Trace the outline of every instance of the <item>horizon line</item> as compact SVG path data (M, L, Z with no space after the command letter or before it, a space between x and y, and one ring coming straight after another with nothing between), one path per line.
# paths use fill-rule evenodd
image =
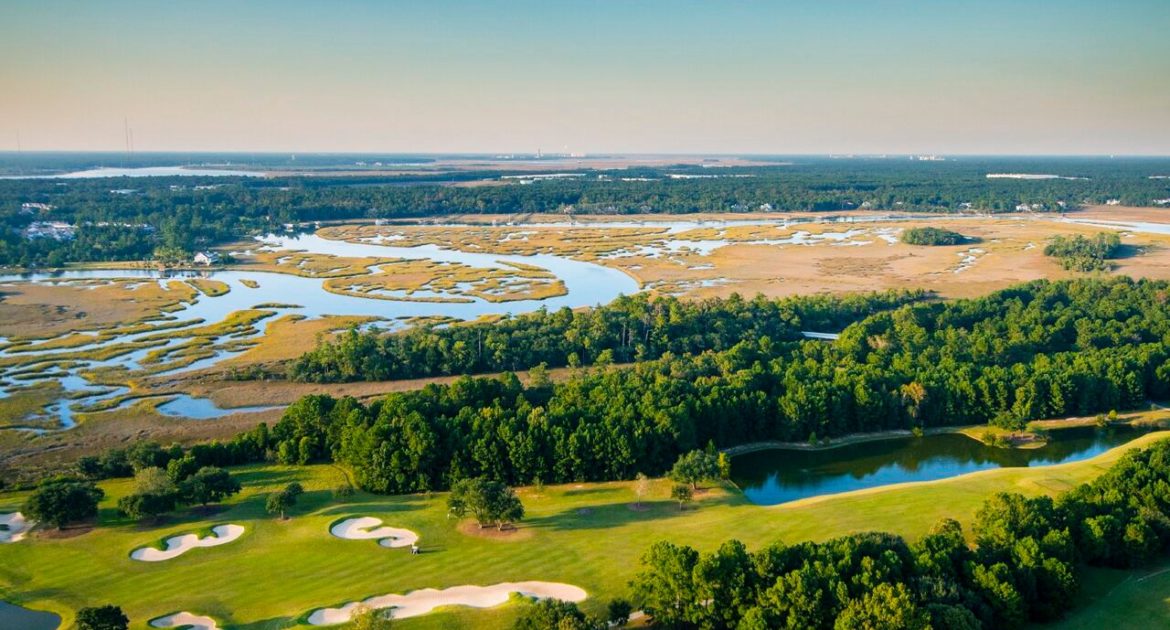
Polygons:
M111 154L125 157L176 154L203 155L357 155L414 156L460 156L477 157L528 156L544 159L556 158L581 159L612 157L819 157L865 158L932 156L939 157L1069 157L1114 159L1121 158L1170 158L1170 153L1001 153L917 151L913 152L864 152L848 151L783 153L718 151L714 152L692 151L683 152L611 151L587 152L579 154L555 152L546 153L507 151L434 151L308 150L304 151L263 149L249 150L234 149L222 150L204 150L164 149L127 152L123 149L2 149L0 155L7 156L58 154Z

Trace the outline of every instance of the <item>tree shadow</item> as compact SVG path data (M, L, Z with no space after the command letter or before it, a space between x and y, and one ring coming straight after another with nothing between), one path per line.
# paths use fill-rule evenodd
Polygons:
M525 526L563 531L603 529L625 526L629 523L671 519L705 509L732 504L735 500L730 495L714 498L709 498L689 504L685 510L680 510L678 502L670 500L642 501L637 507L627 503L605 504L573 508L548 516L525 519Z
M245 623L236 622L229 619L224 620L225 627L230 627L236 630L278 630L291 627L297 624L299 618L290 616L277 617Z
M1161 247L1154 245L1137 246L1130 244L1120 244L1114 251L1111 259L1116 260L1132 258L1159 250Z
M344 501L317 511L316 513L321 515L352 516L375 516L382 514L399 512L416 511L424 508L427 500L420 496L412 496L406 497L398 497L394 501L380 500L365 502Z
M261 485L271 485L286 484L295 481L302 482L310 477L307 470L301 470L294 468L284 468L275 470L270 468L264 468L255 470L233 471L233 476L245 487Z
M628 492L628 489L620 487L587 487L583 488L575 488L562 491L563 496L582 496L599 495L612 494L620 492Z

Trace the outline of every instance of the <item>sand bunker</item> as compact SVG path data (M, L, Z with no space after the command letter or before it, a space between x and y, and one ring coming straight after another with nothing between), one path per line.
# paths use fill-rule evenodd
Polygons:
M184 611L177 613L157 618L150 621L149 625L156 628L172 628L183 627L189 630L220 630L215 620L209 617L195 615L188 612Z
M382 520L374 517L347 518L333 525L330 530L331 534L339 538L356 540L379 539L379 545L392 548L412 546L419 540L418 535L411 530L381 526Z
M348 622L354 609L361 605L374 609L393 608L391 618L398 619L418 616L428 613L437 607L458 605L479 608L489 608L505 603L513 592L524 596L539 599L549 598L572 602L581 602L588 596L583 589L569 584L534 581L502 583L484 587L472 585L451 587L446 589L423 589L410 592L404 595L391 594L372 597L361 602L351 602L339 608L324 608L313 611L307 619L310 625L330 625Z
M24 538L30 525L19 511L14 513L0 514L0 543L11 543L20 541Z
M134 550L131 554L131 558L135 560L151 562L165 561L176 557L196 547L211 547L229 543L239 538L244 533L244 526L230 524L216 526L212 529L213 535L201 539L195 534L188 534L167 539L165 551L150 547L145 547Z

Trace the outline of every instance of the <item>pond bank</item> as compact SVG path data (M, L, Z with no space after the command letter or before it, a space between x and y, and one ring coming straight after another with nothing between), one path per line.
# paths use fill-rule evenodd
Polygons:
M960 434L982 443L980 432L995 431L999 428L989 425L958 425L954 426L926 428L919 435L910 430L900 429L875 432L854 433L843 437L821 440L814 444L807 442L762 441L743 444L718 450L730 457L768 450L824 451L854 444L900 438L946 434ZM1047 431L1098 425L1095 416L1032 421L1029 426ZM1153 416L1147 412L1130 412L1117 421L1113 422L1108 426L1160 426L1170 420L1170 415L1164 414ZM1030 440L1004 448L1033 448L1042 447L1046 441ZM999 429L1006 434L1036 435L1028 430L1013 432ZM1158 411L1168 411L1170 408L1155 405Z

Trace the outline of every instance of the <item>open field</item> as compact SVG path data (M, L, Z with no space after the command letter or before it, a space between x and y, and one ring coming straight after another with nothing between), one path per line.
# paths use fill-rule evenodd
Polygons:
M384 497L360 493L346 499L334 499L330 490L345 481L344 470L330 466L304 467L254 466L236 470L246 489L212 516L186 512L159 525L142 527L119 519L112 505L132 487L129 479L106 482L100 527L64 537L33 535L29 540L0 548L0 596L23 605L52 610L69 619L77 606L112 601L122 605L139 627L148 619L180 609L208 615L234 627L271 627L294 621L317 607L334 606L357 598L420 588L530 580L565 582L585 589L590 595L582 607L599 613L610 598L627 595L627 583L637 570L637 558L654 541L665 538L709 551L728 538L738 538L754 549L773 541L821 540L852 532L883 529L917 539L942 517L954 517L968 525L985 496L997 491L1017 491L1028 495L1055 494L1092 478L1116 460L1124 450L1170 436L1170 432L1157 432L1087 461L1041 468L997 469L942 481L895 486L768 507L751 505L733 488L710 488L685 512L666 497L668 483L656 482L642 510L630 508L635 499L630 483L581 484L519 490L529 515L516 532L483 536L446 518L443 494ZM198 550L161 564L132 562L130 551L165 538L225 523L244 525L244 536L227 546ZM330 536L330 525L353 516L373 516L392 526L419 533L422 556ZM399 622L403 628L506 627L513 610L507 607L493 610L442 612ZM289 521L282 522L262 514L266 494L296 479L309 490ZM0 513L16 509L22 498L20 494L0 495Z

